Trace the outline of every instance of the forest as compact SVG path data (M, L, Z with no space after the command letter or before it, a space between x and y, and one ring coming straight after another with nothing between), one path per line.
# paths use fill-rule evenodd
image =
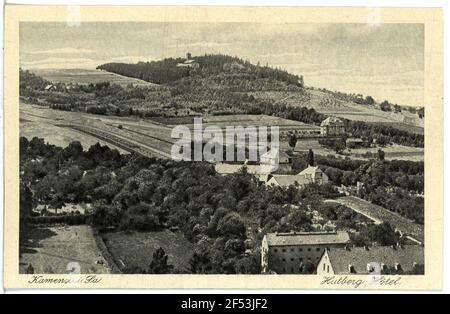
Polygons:
M135 64L115 63L109 63L97 66L97 69L104 70L118 74L139 79L158 84L169 84L186 77L205 78L210 78L216 75L225 74L229 75L236 74L232 79L239 80L246 80L251 79L255 80L264 79L269 79L283 82L289 85L295 85L303 88L302 78L279 69L274 69L267 66L254 65L249 62L239 58L225 55L218 54L210 55L206 54L202 56L196 56L194 60L199 64L199 69L191 69L184 67L177 67L177 63L182 63L187 59L181 58L168 58L159 61L143 62L139 62Z
M89 223L100 230L143 231L154 231L163 229L180 230L188 240L194 244L194 251L191 262L191 273L260 273L260 241L266 232L309 231L314 230L314 216L311 210L316 210L323 218L323 224L330 219L339 229L370 230L363 240L357 237L358 243L366 242L395 243L399 240L390 226L382 227L390 230L391 238L379 238L378 227L360 218L351 210L343 206L334 207L326 206L322 201L338 194L331 184L321 186L312 184L302 188L293 186L287 188L271 187L259 183L254 176L247 173L245 166L240 172L226 176L217 175L212 164L201 162L178 162L144 157L132 154L124 155L98 143L85 150L79 142L73 142L64 148L48 144L43 139L35 138L31 140L20 137L20 167L21 197L20 202L21 222L25 223L27 217L38 214L31 210L41 203L57 209L68 203L92 203L92 208L89 217Z
M420 224L424 224L424 197L416 195L424 192L424 166L423 162L418 162L399 160L373 160L367 161L346 159L342 159L331 156L316 156L315 160L317 163L335 185L354 186L359 182L363 185L359 192L358 196L367 200L375 204L386 208Z

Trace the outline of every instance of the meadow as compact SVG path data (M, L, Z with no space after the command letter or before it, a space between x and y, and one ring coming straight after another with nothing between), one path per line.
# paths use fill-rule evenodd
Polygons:
M115 262L120 268L129 267L139 267L143 269L147 269L151 263L153 254L159 247L163 248L168 256L168 263L172 265L178 270L187 271L189 268L189 260L192 254L193 245L179 232L174 232L167 230L154 232L134 232L130 233L120 232L115 232L105 233L101 235L108 250Z
M383 123L404 130L412 131L423 134L423 119L419 119L416 114L412 114L406 111L396 113L383 111L374 105L363 105L355 103L351 101L345 101L337 98L333 95L327 92L316 89L308 89L304 92L280 91L262 91L249 93L257 99L262 99L277 102L282 102L295 107L306 107L315 109L317 112L328 115L332 115L351 120L376 123Z
M127 86L128 84L132 84L136 86L145 86L156 85L142 80L141 80L120 75L100 70L80 69L48 69L44 70L33 70L34 73L53 83L78 84L86 84L104 82L109 82L123 86Z
M63 128L56 125L55 124L67 119L71 121L73 120L66 117L65 112L21 104L20 111L20 135L30 140L34 137L44 138L46 142L57 146L64 147L74 141L80 141L85 148L88 148L98 142L102 145L107 145L114 149L118 149L122 153L127 153L127 152L111 144L94 137L87 134L78 132L68 128Z

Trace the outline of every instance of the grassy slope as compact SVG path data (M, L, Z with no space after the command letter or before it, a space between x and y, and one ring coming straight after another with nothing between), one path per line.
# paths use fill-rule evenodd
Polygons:
M192 244L183 237L182 233L174 233L168 230L154 232L134 232L129 234L122 232L107 233L102 236L109 251L120 267L127 266L138 266L145 269L148 268L152 260L153 253L160 247L164 249L169 258L168 262L178 269L183 270L189 269L189 262L192 252Z
M333 115L351 120L355 120L367 122L382 123L387 124L400 129L415 133L423 134L423 121L415 115L408 112L395 113L391 112L385 112L374 106L362 105L349 101L345 101L338 99L333 95L325 91L308 89L306 94L302 93L287 91L265 91L250 93L256 98L270 100L275 102L282 101L292 106L296 106L312 108L321 113L329 115Z

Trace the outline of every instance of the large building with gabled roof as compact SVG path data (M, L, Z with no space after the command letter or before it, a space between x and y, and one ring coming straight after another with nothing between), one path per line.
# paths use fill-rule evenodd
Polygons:
M309 166L299 173L295 175L291 175L273 174L269 180L267 181L267 185L286 187L293 185L300 186L304 186L308 184L314 183L319 185L328 183L329 179L327 175L317 166Z
M344 122L340 119L334 116L329 116L329 117L322 121L320 127L321 131L320 132L322 136L337 136L344 135L345 133L345 127Z
M331 248L337 248L346 246L350 241L348 233L344 231L338 231L336 232L300 232L278 233L269 233L265 235L262 241L261 253L262 257L262 269L263 273L291 274L305 273L305 267L311 266L314 271L318 263L325 250Z
M317 275L323 275L352 274L407 274L417 274L423 271L424 261L424 247L420 245L394 245L392 246L352 247L336 248L327 249L323 254L317 266Z

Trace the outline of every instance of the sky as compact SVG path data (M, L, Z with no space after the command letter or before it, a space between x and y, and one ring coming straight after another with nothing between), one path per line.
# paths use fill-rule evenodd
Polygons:
M72 26L59 22L22 22L20 26L20 64L23 69L53 69L74 68L93 69L100 64L110 62L133 62L158 60L168 57L181 57L190 51L193 56L214 53L219 53L237 56L255 63L267 64L303 76L306 85L326 88L339 91L373 96L378 101L386 100L403 105L423 105L424 43L424 31L423 24L329 24L322 23L308 24L228 23L173 23L116 22L84 23L78 26Z

